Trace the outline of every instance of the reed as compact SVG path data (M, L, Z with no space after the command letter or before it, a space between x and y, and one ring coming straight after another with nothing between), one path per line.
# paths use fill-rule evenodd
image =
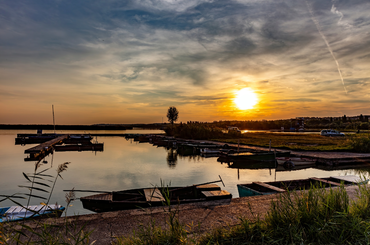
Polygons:
M75 224L68 222L66 214L63 226L57 225L57 222L49 224L42 221L42 219L32 219L28 222L23 221L19 222L8 222L4 224L2 223L0 228L0 244L90 244L90 238L91 232L85 232L83 227L77 227ZM45 203L41 201L41 204L46 206L48 205L58 178L62 178L61 172L62 174L67 168L69 161L59 165L57 169L57 174L55 177L46 173L50 168L40 171L40 161L35 164L34 173L30 174L23 173L23 175L29 183L29 185L19 187L23 188L27 188L30 193L16 194L10 196L0 195L6 197L0 201L1 202L8 199L17 205L25 208L31 203L31 198L45 200ZM70 204L74 199L74 192L66 194L67 206L66 212ZM24 196L28 197L25 206L15 200L17 198L26 199ZM48 198L41 195L35 195L35 191L44 193L48 193ZM36 211L28 210L34 212L33 216L40 213ZM52 187L47 183L52 182ZM54 181L50 179L54 177Z

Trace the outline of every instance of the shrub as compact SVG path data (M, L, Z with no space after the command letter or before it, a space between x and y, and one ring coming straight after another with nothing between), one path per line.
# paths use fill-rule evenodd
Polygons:
M353 150L353 151L358 152L366 153L370 153L370 136L360 136L358 137L354 137L350 140L350 144Z

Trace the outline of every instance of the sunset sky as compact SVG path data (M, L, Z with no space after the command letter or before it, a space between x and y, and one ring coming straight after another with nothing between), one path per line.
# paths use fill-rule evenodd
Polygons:
M0 124L52 124L52 105L54 105L56 124L139 123L153 123L167 121L166 114L168 108L174 105L179 111L179 122L194 121L284 119L301 116L339 116L370 115L370 0L155 0L107 0L103 1L31 0L4 0L0 5ZM257 101L253 107L237 106L234 100L243 88L244 97L254 97Z

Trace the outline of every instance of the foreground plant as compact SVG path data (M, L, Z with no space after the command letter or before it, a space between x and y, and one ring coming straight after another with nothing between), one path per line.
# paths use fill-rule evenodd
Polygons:
M251 211L254 217L253 221L246 218L240 218L240 222L237 226L216 229L197 237L193 233L192 240L187 234L192 231L186 231L185 226L181 225L175 211L169 214L167 221L169 225L169 229L163 229L156 225L154 221L141 227L133 236L128 238L122 237L117 239L114 244L369 244L370 238L370 187L366 185L360 185L358 191L358 199L350 201L344 186L336 188L323 188L314 185L310 190L293 192L281 194L276 201L272 201L270 209L263 219Z
M78 227L68 221L66 212L64 226L58 224L57 220L51 224L46 223L41 219L36 220L32 219L26 223L25 220L18 222L8 222L5 224L1 224L0 235L0 244L90 244L89 239L91 232L85 232L83 227ZM57 174L55 177L44 173L51 168L39 171L40 161L35 164L34 173L30 174L23 173L24 176L31 185L21 186L20 187L29 189L29 193L23 193L15 195L7 196L1 201L8 199L17 205L23 207L34 214L31 216L41 215L40 211L29 210L28 207L31 201L31 198L44 200L46 202L41 202L41 205L48 206L58 178L62 178L61 173L67 169L69 161L59 165L57 169ZM74 192L66 194L67 206L67 211L70 204L74 199ZM25 198L24 196L28 197L26 206L24 206L19 202L14 199L19 198ZM33 191L37 191L50 194L46 197L40 195L35 195ZM46 182L53 182L52 187ZM54 177L54 181L49 179Z

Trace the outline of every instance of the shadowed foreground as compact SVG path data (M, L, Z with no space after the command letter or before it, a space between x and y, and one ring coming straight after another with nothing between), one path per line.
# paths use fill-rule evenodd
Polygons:
M217 228L239 225L241 217L254 222L259 214L262 219L271 207L271 200L277 200L279 195L266 195L260 196L237 198L233 199L229 205L212 206L203 203L182 205L178 206L179 212L179 221L186 225L186 230L191 233L194 237L207 231ZM68 221L75 225L76 230L84 227L84 232L92 231L90 238L90 243L96 240L95 244L110 244L115 241L117 237L132 235L134 230L138 231L141 225L147 226L154 222L158 226L164 228L168 228L167 219L168 221L168 208L158 207L160 208L152 208L144 210L128 210L68 217ZM349 186L346 190L350 200L356 200L358 186ZM43 221L52 224L61 225L61 229L65 221L64 217L57 219L49 219ZM32 227L35 222L27 220L26 224Z

